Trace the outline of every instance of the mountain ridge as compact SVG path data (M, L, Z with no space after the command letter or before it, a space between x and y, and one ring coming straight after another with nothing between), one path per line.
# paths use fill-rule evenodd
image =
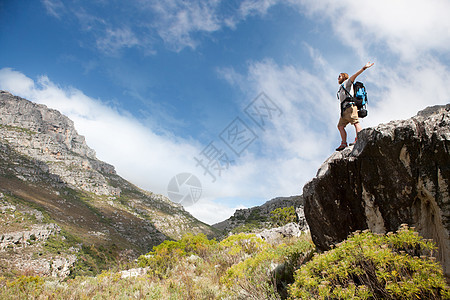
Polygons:
M216 232L214 228L196 219L180 205L172 202L167 197L142 190L118 175L113 166L97 159L94 150L88 147L84 138L78 134L72 121L58 111L11 94L5 91L0 91L0 190L6 213L3 217L13 226L14 215L22 215L24 227L37 227L49 223L55 223L61 230L52 232L52 239L70 240L69 236L73 236L73 245L93 245L98 248L113 249L116 256L126 256L131 260L167 239L177 239L186 233L203 233L209 236L214 236ZM12 243L5 244L5 248L11 249L16 258L29 247L49 242L29 239L29 235L23 233L21 238ZM36 210L45 215L45 221L38 220L26 211ZM1 230L2 240L6 241L11 228L5 225ZM66 257L74 254L68 250ZM4 257L2 263L7 263L8 259ZM11 207L23 207L20 210ZM51 268L46 271L52 272Z
M292 206L296 211L299 221L302 225L302 229L306 231L307 225L304 219L303 206L304 202L303 198L300 194L299 196L281 197L277 197L270 200L259 206L255 206L250 208L236 210L232 217L212 225L215 228L219 230L225 235L235 230L239 230L240 226L244 231L246 227L250 227L246 229L262 229L264 225L270 222L271 218L271 212L279 208L284 208Z

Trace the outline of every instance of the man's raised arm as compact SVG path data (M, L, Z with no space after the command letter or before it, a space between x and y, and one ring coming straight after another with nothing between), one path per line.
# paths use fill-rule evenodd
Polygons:
M368 68L369 68L375 64L373 63L368 62L365 66L362 67L362 68L349 78L352 83L354 83L355 80L357 76L359 76L362 72Z

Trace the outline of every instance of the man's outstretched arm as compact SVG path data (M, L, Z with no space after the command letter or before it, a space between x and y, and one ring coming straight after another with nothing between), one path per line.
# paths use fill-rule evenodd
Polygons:
M352 83L354 83L355 80L357 76L359 76L362 72L368 68L369 68L375 64L373 63L368 62L365 66L362 67L362 68L349 78Z

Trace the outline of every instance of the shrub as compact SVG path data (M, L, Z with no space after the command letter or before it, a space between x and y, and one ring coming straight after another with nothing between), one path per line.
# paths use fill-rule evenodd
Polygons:
M235 234L242 233L248 233L253 232L258 229L260 229L264 227L265 223L262 223L255 220L252 220L232 229L231 232L231 233Z
M23 275L13 280L6 282L6 287L10 296L14 297L18 296L20 299L20 296L24 296L35 293L39 294L43 290L44 286L44 278L37 276L27 276Z
M220 242L220 245L223 250L225 250L226 254L243 257L244 256L253 254L268 246L268 245L265 241L253 234L239 233L241 234L232 235L225 239Z
M208 253L211 247L218 243L214 240L209 240L205 234L198 234L196 235L189 233L183 236L179 242L184 249L187 254L193 254L197 255L201 257L205 257Z
M444 279L442 269L431 255L435 249L434 244L422 238L414 231L403 224L396 234L390 233L386 235L377 235L367 231L362 233L357 232L333 249L315 257L295 273L295 282L290 287L289 293L292 299L449 299L450 293Z
M304 260L309 258L314 248L311 242L305 240L301 240L289 245L283 244L276 246L267 247L253 256L235 265L228 269L225 275L221 278L221 282L236 294L243 293L250 298L259 299L278 299L280 293L286 296L286 287L288 283L292 283L294 270L300 267Z
M289 223L295 222L299 221L294 207L290 206L291 207L279 208L276 209L271 212L271 219L274 225L277 226L283 226Z
M185 235L178 241L171 241L167 240L157 246L154 246L152 251L145 255L140 256L138 259L138 263L140 267L150 267L150 271L154 274L162 278L166 278L170 270L179 262L182 257L193 254L203 257L207 255L209 248L218 243L214 240L208 240L205 234L194 235L189 233Z

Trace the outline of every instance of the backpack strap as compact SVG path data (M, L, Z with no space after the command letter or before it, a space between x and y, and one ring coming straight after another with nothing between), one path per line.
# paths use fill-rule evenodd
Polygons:
M347 98L342 101L341 100L341 105L343 105L345 103L351 104L355 104L354 101L352 101L354 97L351 95L349 91L345 88L343 84L341 84L341 88L344 89L344 90L348 96ZM339 97L338 98L340 101ZM338 93L339 95L339 92Z
M343 84L341 84L341 88L344 89L344 90L348 96L344 101L341 101L341 106L340 104L341 112L341 116L343 116L343 111L344 113L345 109L352 105L356 105L354 101L352 101L354 98L346 88L345 88ZM339 91L338 94L338 98L340 101L339 96Z
M341 86L347 94L349 97L353 97L350 93L344 86L342 83Z

